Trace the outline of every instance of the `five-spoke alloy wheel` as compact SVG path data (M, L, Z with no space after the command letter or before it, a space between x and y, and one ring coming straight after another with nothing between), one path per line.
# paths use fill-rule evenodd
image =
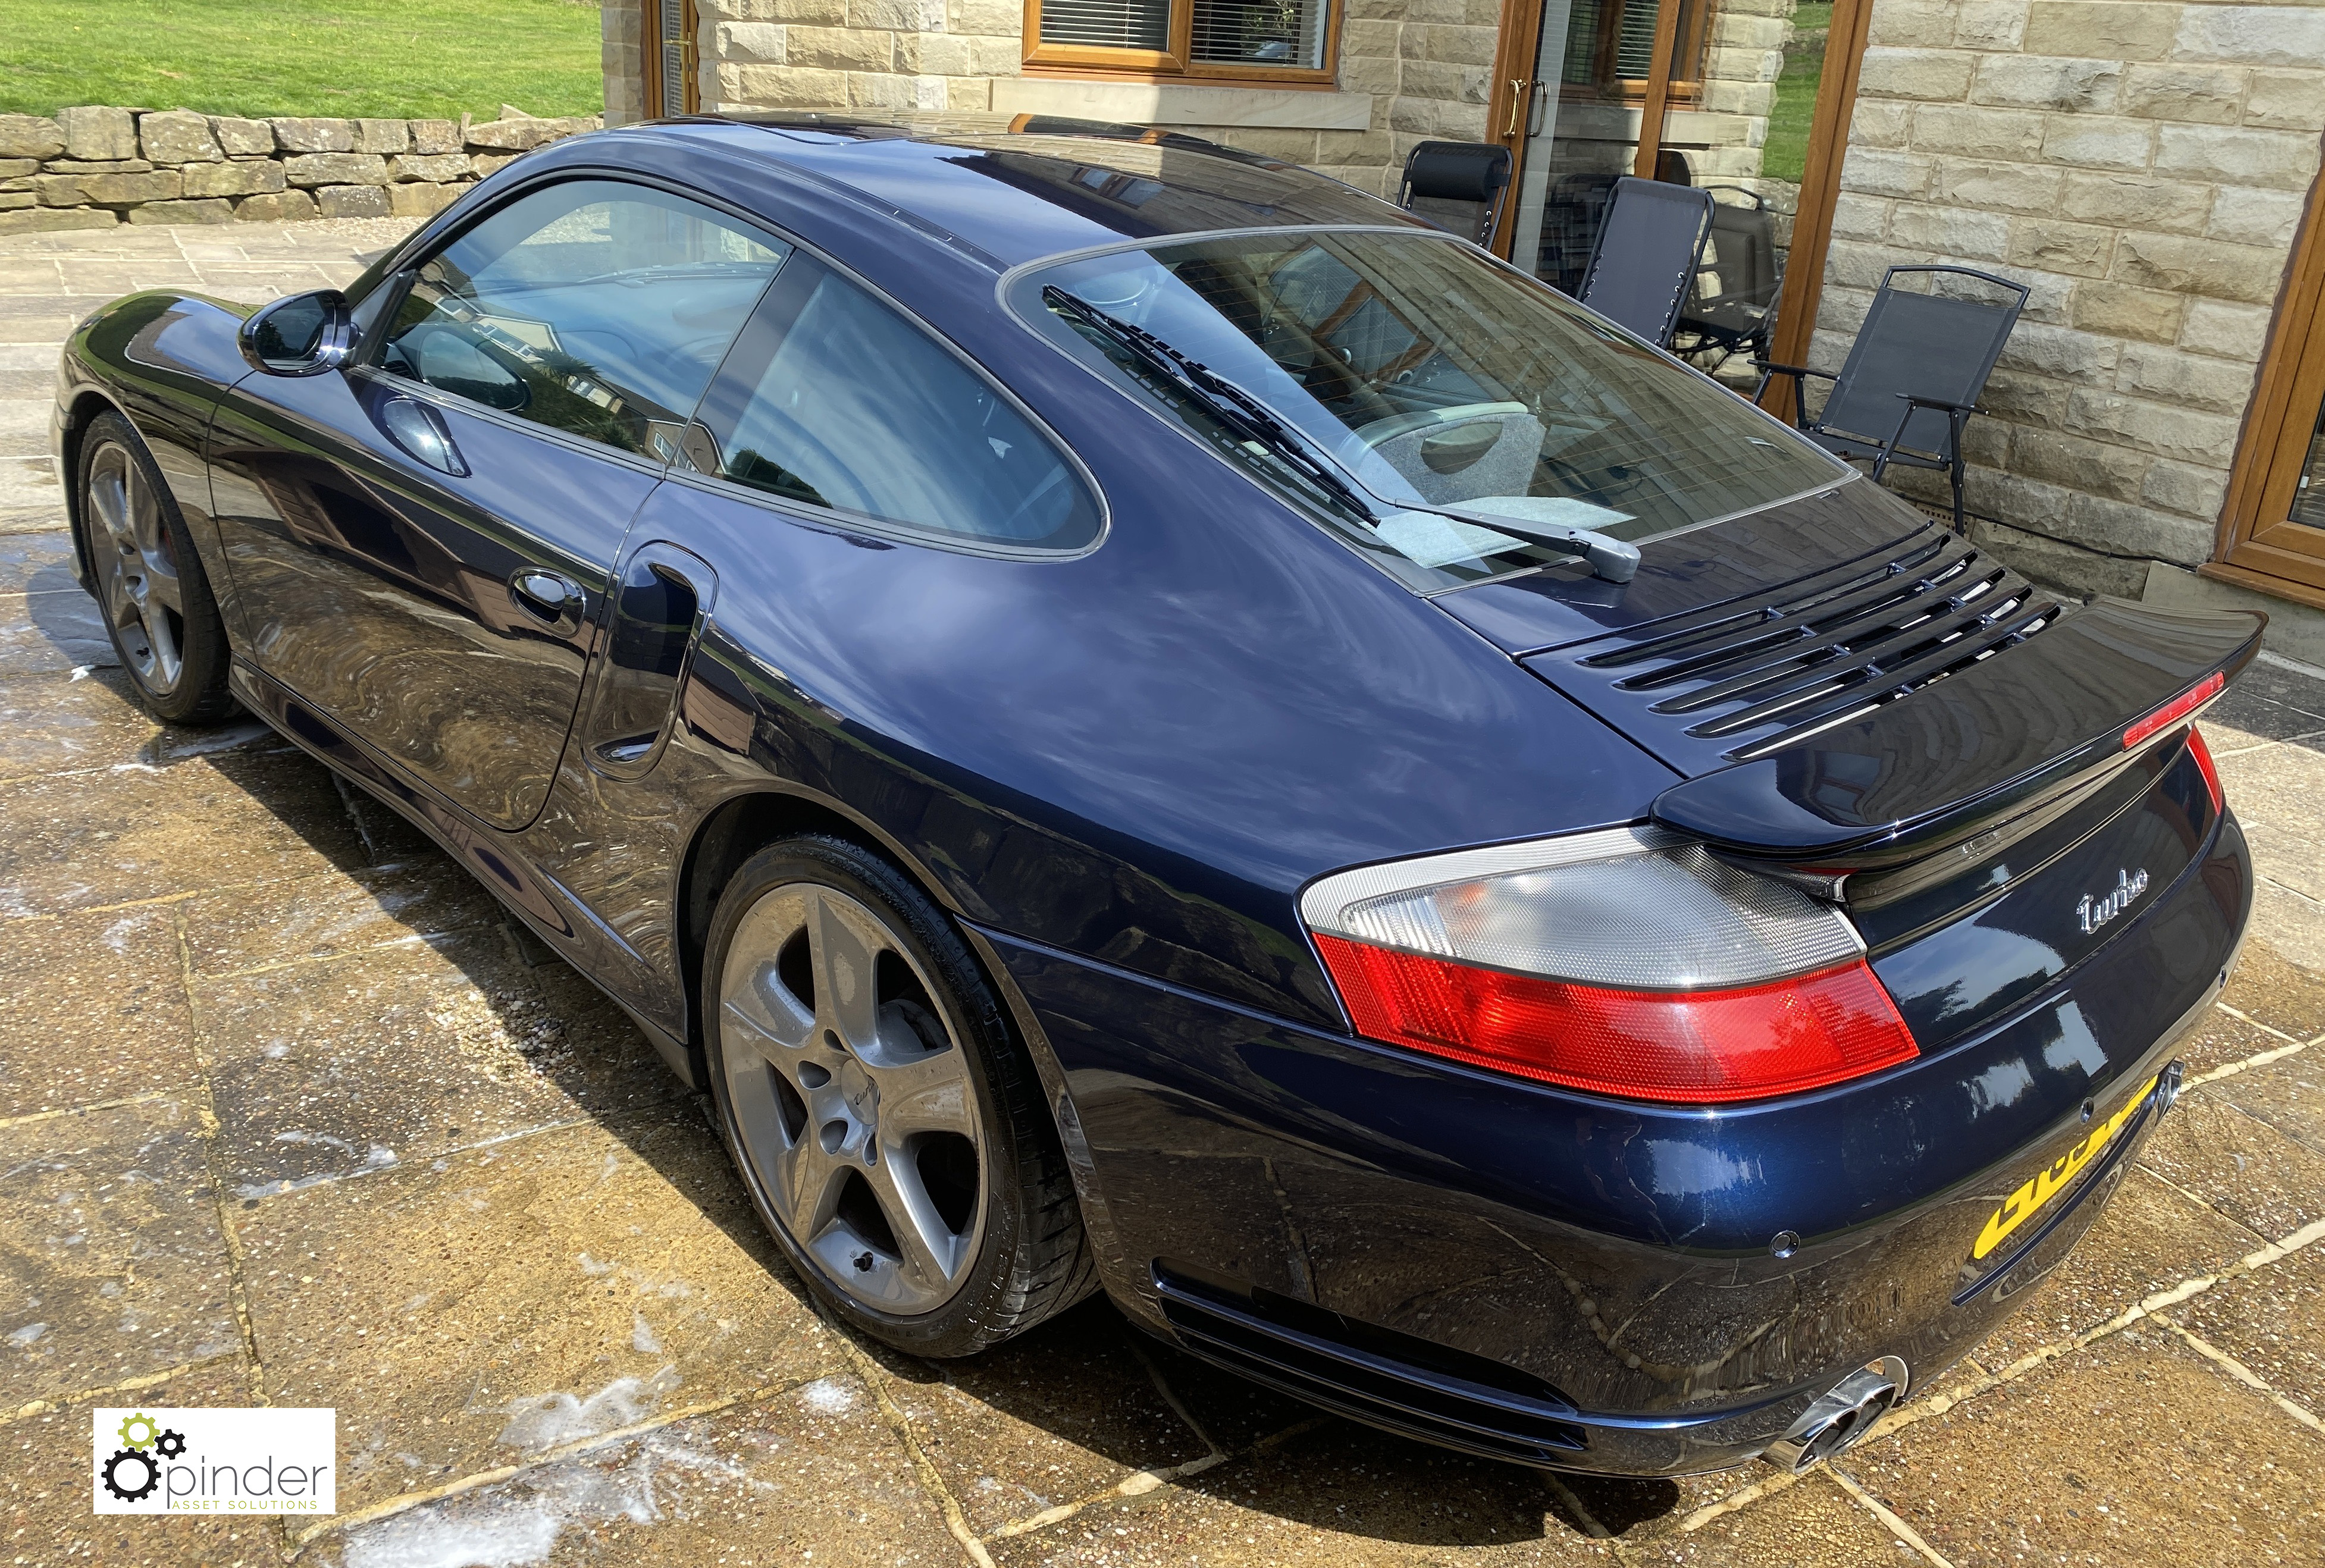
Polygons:
M180 512L143 440L123 416L110 412L94 419L81 438L77 524L108 634L142 703L153 716L173 723L203 723L223 718L235 709L226 686L227 650L219 613Z
M771 845L747 860L729 881L714 916L703 982L708 1064L725 1134L764 1221L818 1293L858 1325L892 1343L927 1354L965 1354L1008 1336L1083 1295L1094 1285L1068 1174L1027 1056L960 937L929 900L887 862L847 840L807 835Z

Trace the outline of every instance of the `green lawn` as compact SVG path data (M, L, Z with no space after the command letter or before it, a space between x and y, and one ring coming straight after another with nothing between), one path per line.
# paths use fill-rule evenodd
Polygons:
M543 116L595 114L603 107L598 7L589 0L325 0L313 4L229 0L0 0L0 112L49 114L64 106L95 104L261 116L494 117L503 101Z
M1829 0L1803 0L1792 20L1796 37L1788 48L1767 129L1762 170L1765 177L1797 182L1802 178L1808 141L1824 57L1824 44L1832 9Z

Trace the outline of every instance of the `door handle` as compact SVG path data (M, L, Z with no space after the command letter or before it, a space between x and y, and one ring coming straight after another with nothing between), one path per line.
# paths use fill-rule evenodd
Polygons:
M1503 134L1504 139L1517 136L1530 110L1531 96L1528 90L1533 84L1530 78L1509 78L1511 93L1509 116Z
M518 608L549 628L568 634L579 629L586 599L581 586L562 575L535 567L520 568L507 580L511 600Z

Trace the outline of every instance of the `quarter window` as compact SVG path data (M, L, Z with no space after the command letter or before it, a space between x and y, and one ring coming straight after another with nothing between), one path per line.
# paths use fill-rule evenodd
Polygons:
M1077 549L1097 537L1100 516L1097 503L1066 459L996 388L928 334L863 290L805 254L793 257L740 337L686 438L684 459L694 467L802 504L969 540L1048 549Z
M788 248L681 198L606 180L579 180L547 187L501 208L419 268L393 320L381 357L383 368L490 408L663 462L675 454L678 436L737 331L783 263Z

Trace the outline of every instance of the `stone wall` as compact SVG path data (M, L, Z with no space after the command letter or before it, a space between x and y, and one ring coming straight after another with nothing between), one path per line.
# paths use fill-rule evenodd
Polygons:
M2325 130L2325 10L2311 6L2159 3L2155 0L1878 0L1863 66L1811 361L1837 370L1887 263L1951 261L2023 281L2033 293L1984 400L1995 415L1970 424L1970 506L2024 565L2071 586L2138 595L2153 559L2189 567L2209 558L2233 453Z
M533 147L597 125L596 118L537 118L507 110L496 121L296 118L249 119L190 112L78 106L54 116L0 115L0 234L112 226L119 223L219 223L241 220L431 215L449 204L468 185Z

